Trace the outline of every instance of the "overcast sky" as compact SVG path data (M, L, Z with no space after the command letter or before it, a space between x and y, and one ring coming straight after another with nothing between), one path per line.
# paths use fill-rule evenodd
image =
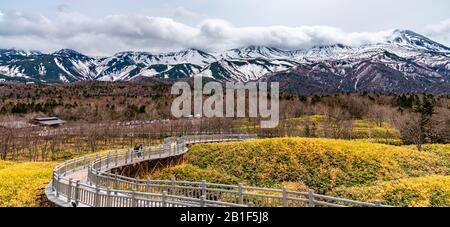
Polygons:
M450 45L450 0L444 0L301 0L126 0L0 0L0 48L10 48L31 49L50 52L63 48L71 48L90 55L107 55L126 50L136 50L160 52L165 51L174 51L187 48L196 48L212 51L216 51L250 45L264 45L287 49L297 49L306 48L316 45L339 43L350 45L359 45L383 40L392 29L409 29L425 35L448 46Z

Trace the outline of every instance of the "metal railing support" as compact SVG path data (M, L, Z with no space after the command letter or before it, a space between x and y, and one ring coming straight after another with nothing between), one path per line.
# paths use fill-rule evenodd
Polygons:
M54 192L56 190L55 185L56 185L55 182L55 173L56 172L52 171L52 191Z
M111 206L112 200L111 202L112 198L111 196L111 192L110 188L107 188L107 196L106 207L111 207Z
M132 207L137 207L137 206L136 191L134 190L133 189L131 197L132 201Z
M71 200L72 188L72 178L69 178L68 188L67 195L67 202L68 204Z
M171 185L169 190L168 192L169 196L170 194L172 195L176 195L175 191L176 189L176 181L172 179L171 181Z
M56 187L56 192L55 196L58 198L59 197L60 185L60 176L59 173L56 177L56 185L55 189Z
M241 182L239 185L238 183L238 192L239 204L243 204L243 186Z
M315 207L314 197L314 193L313 190L309 190L308 196L309 202L309 207Z
M79 205L79 201L80 187L80 182L78 179L75 183L75 192L74 201L77 206Z
M207 196L206 195L206 180L202 180L202 187L201 185L202 191L201 195Z
M146 192L150 193L151 191L151 185L150 180L147 180L146 183Z
M288 198L287 187L283 187L283 205L284 207L288 207L289 206L288 202Z
M167 192L165 191L162 192L162 197L161 202L162 200L161 206L163 207L167 207L167 201L166 203L167 197Z
M95 190L94 205L94 207L99 207L100 203L100 190L98 186L99 185L96 185Z
M135 182L134 189L135 191L139 191L139 181L136 177Z
M109 168L110 158L110 152L108 152L107 159L106 168Z
M114 187L115 189L119 189L118 186L118 175L117 172L114 176ZM115 191L116 196L117 195L117 191Z
M200 198L200 207L206 207L205 204L206 204L205 199L206 201L206 196L204 195L203 194Z

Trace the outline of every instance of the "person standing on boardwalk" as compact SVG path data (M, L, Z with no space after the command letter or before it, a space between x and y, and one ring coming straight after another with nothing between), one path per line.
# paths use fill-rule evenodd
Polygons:
M138 148L138 153L137 154L138 158L142 158L143 149L143 145L141 143Z

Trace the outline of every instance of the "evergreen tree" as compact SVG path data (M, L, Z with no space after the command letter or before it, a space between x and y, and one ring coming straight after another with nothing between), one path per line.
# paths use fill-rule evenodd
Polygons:
M417 105L413 108L413 112L419 114L420 119L419 124L420 132L420 142L416 145L418 146L418 150L421 151L422 149L422 144L428 140L429 139L432 125L430 125L431 119L434 113L434 110L436 103L432 95L429 96L424 96L421 102L419 98L417 101Z

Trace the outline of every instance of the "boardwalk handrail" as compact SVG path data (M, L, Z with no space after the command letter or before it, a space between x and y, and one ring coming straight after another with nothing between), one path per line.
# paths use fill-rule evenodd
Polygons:
M69 206L71 202L78 205L101 207L299 207L306 206L310 207L319 206L341 207L346 206L387 207L379 202L372 203L362 202L317 194L312 191L306 192L291 191L286 188L280 189L265 188L245 186L241 184L237 185L231 185L211 183L204 181L199 182L166 180L145 180L127 177L111 173L112 169L148 161L179 156L185 154L188 150L188 145L196 143L236 141L256 139L257 135L241 134L222 134L220 135L202 135L175 137L166 138L160 146L145 147L139 155L134 150L118 151L85 156L67 161L55 167L52 176L52 181L46 191L47 197L56 204L63 206ZM75 181L71 179L71 175L81 171L87 171L87 177L81 181Z

